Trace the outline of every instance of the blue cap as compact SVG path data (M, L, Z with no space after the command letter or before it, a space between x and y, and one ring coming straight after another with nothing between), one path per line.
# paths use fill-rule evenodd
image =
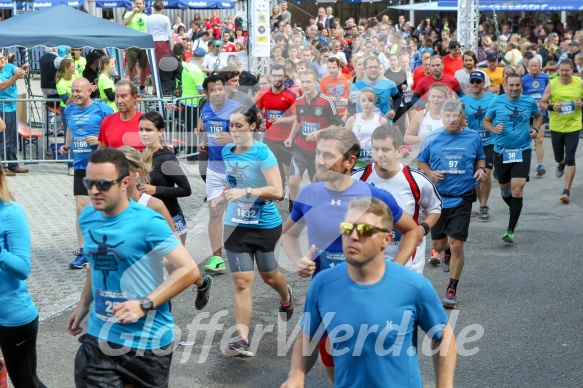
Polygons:
M196 57L200 58L205 56L206 55L206 51L203 48L199 47L193 51L193 57Z
M67 56L68 52L68 46L59 46L58 49L58 56L63 57Z
M485 82L485 75L483 72L479 71L473 71L472 73L471 71L469 78L470 80L475 79Z

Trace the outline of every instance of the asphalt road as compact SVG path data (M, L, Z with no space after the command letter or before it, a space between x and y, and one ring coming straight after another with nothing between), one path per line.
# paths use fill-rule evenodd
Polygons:
M503 244L501 237L506 228L507 208L500 199L498 190L494 185L490 201L492 221L472 220L466 250L466 265L458 288L459 308L449 313L458 341L459 356L456 372L456 387L581 387L583 380L583 369L581 363L583 309L581 299L583 292L582 258L583 238L581 223L583 200L582 172L576 179L572 192L572 204L563 206L558 199L562 190L562 181L555 178L550 145L547 140L547 174L542 178L533 177L526 188L524 206L513 245ZM252 321L252 344L257 347L255 357L248 359L230 359L221 354L222 337L233 324L232 303L233 283L228 274L216 276L209 305L201 313L194 309L194 292L186 291L173 301L173 310L182 341L194 341L193 346L179 346L174 354L171 375L171 387L273 387L285 380L290 363L291 343L309 282L284 269L295 294L296 314L286 328L277 324L278 297L257 278L254 290L254 313ZM85 272L66 269L74 246L72 178L65 175L65 168L60 165L31 165L31 174L10 178L9 182L28 213L33 232L33 270L29 283L31 292L41 311L41 321L38 342L38 372L47 387L73 387L73 362L79 343L65 332L65 323L84 281ZM202 207L203 188L195 172L197 166L187 166L195 195L182 202L190 228L187 247L198 262L202 262L209 251L205 223L206 213ZM425 272L442 298L449 277L439 268L427 266ZM434 386L431 357L420 354L420 364L426 386ZM308 377L307 386L329 386L320 363ZM219 325L215 334L200 325L209 323L214 316ZM260 330L268 331L258 340ZM579 165L583 165L583 158L578 156ZM198 327L198 334L193 334L193 327Z

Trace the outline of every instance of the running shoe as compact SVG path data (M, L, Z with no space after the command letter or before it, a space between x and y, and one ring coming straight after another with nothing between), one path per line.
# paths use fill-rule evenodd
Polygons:
M204 272L209 273L224 273L226 272L226 268L224 260L219 256L212 256L209 260L209 261L203 268Z
M569 204L570 202L570 194L569 190L565 189L564 188L562 196L560 198L561 202L566 203L564 204Z
M502 238L504 242L509 243L513 243L514 241L514 232L510 230L507 230L503 236Z
M227 344L224 354L230 357L242 356L247 357L252 357L255 355L250 351L250 347L249 343L240 337L237 337L235 340Z
M410 152L412 151L412 149L410 145L407 144L403 146L401 150L403 157L408 157Z
M286 322L290 320L293 315L294 311L294 308L292 296L292 289L288 284L288 287L287 287L290 299L289 300L290 304L287 306L283 306L280 300L280 304L279 311L281 319Z
M206 288L196 288L197 292L195 303L195 308L198 310L202 310L208 303L210 294L210 290L213 283L213 278L209 275L205 275L203 278L206 284Z
M429 262L431 265L436 266L440 264L441 262L440 254L434 249L430 252Z
M489 210L489 206L485 205L486 206L480 206L479 211L479 218L482 220L489 220L490 218Z
M545 168L544 168L543 164L539 163L536 168L537 174L538 177L543 176L546 172Z
M555 171L555 175L557 178L561 178L564 175L565 165L558 164Z
M72 269L81 269L85 267L87 265L88 261L84 254L83 255L83 250L84 249L80 248L75 253L77 257L68 266Z
M446 295L442 302L443 307L451 309L455 309L455 308L457 304L457 296L456 291L453 287L449 286L446 292Z
M449 268L450 264L451 254L449 254L449 255L444 252L444 254L441 260L441 262L442 270L447 273L448 272L451 270Z

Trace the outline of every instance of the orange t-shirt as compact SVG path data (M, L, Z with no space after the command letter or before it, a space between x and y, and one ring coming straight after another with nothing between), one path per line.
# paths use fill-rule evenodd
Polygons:
M344 115L346 111L346 102L340 100L343 99L348 100L349 96L350 88L348 85L350 79L345 73L340 73L337 79L332 78L330 75L324 76L320 81L320 87L319 91L329 96L333 97L337 111L339 115Z

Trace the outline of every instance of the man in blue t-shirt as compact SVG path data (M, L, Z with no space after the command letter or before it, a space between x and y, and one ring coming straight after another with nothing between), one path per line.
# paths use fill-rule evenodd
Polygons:
M16 109L16 101L10 102L0 102L0 114L6 125L5 133L0 133L0 160L5 161L5 174L8 176L13 176L17 173L28 173L29 170L19 167L19 163L7 163L10 161L18 160L18 139ZM0 100L9 99L18 99L17 80L24 78L26 71L6 62L7 58L0 51Z
M540 103L546 87L550 81L548 75L541 71L541 64L538 58L535 57L530 59L527 68L529 72L522 77L523 90L523 94L529 96L533 97L537 104ZM548 117L546 111L542 110L540 111L543 116L543 124L539 127L537 127L538 131L537 135L535 139L536 145L537 168L536 166L537 176L543 176L546 172L543 164L544 154L544 143L543 145L545 126L545 122L548 123Z
M538 131L544 121L538 105L532 97L523 95L522 81L518 74L511 74L506 77L504 84L506 94L494 97L489 107L483 125L485 129L497 135L495 139L494 150L494 167L497 172L498 180L503 199L508 206L510 215L507 229L502 238L504 242L513 243L514 239L514 230L517 224L523 205L523 190L529 176L531 157L531 140L537 137ZM535 119L531 128L531 117Z
M104 118L113 113L113 109L107 105L91 99L91 84L86 78L79 78L73 81L71 88L73 103L68 106L64 113L66 118L67 128L65 143L60 149L61 155L66 155L72 150L73 155L74 183L73 187L76 207L76 221L83 209L90 204L89 196L83 184L83 179L86 175L86 170L89 157L97 148L99 144L98 137L101 124ZM88 262L86 257L83 253L84 242L82 233L77 226L77 236L80 248L76 253L76 258L68 266L73 269L81 269Z
M357 101L359 91L366 87L374 88L377 98L376 108L378 109L378 114L385 117L390 120L394 120L397 111L401 105L401 97L396 85L393 81L379 77L381 73L380 62L378 58L374 56L369 56L364 61L365 73L366 79L355 83L351 86L350 93L350 97L351 101ZM356 108L357 113L362 111L358 104ZM349 112L352 114L356 112Z
M342 247L346 262L325 271L313 279L308 291L300 325L302 329L295 343L288 380L281 387L293 387L304 386L305 377L317 359L318 352L312 341L319 341L327 334L326 353L332 357L334 365L334 385L338 387L423 387L423 382L418 363L414 333L418 324L432 340L432 349L441 349L434 357L436 378L440 386L453 386L456 361L455 337L432 284L420 275L384 259L384 250L391 241L392 217L391 212L383 201L375 198L363 198L350 201L347 212L337 227L342 234Z
M464 103L465 109L465 113L469 128L477 131L482 140L482 144L484 149L486 174L485 180L478 182L477 191L477 198L480 204L479 211L479 218L486 221L490 219L488 201L491 189L491 180L493 165L493 151L495 135L485 130L483 126L483 120L490 103L495 96L494 94L485 92L485 85L486 77L484 73L480 71L472 71L469 77L469 86L468 90L470 94L466 95L460 99Z
M85 252L89 259L90 268L80 300L67 322L67 331L75 336L82 332L81 323L90 312L87 334L80 337L81 344L75 359L75 383L77 387L138 385L167 386L171 365L174 322L169 307L169 300L201 278L197 265L171 229L164 218L156 212L129 199L126 192L130 179L129 162L121 151L109 147L93 152L89 158L84 182L93 205L84 209L79 218L79 225L85 239ZM165 279L164 260L176 269Z
M228 184L226 179L225 166L222 156L223 147L233 141L229 131L231 113L242 104L226 98L226 80L221 75L213 74L204 79L203 88L208 101L201 110L201 122L204 128L204 138L199 144L200 151L208 153L208 165L206 179L206 197L209 210L209 217L208 230L211 247L213 251L208 263L203 268L206 273L223 273L227 271L222 255L223 240L222 235L222 222L225 210L226 201L222 195Z
M472 204L476 199L476 187L478 181L483 181L486 175L485 164L485 157L481 139L477 132L463 126L465 119L465 112L464 103L456 100L447 100L442 107L442 119L444 123L444 128L430 133L425 139L421 147L421 151L418 157L418 166L435 184L443 200L442 212L439 220L431 229L431 233L434 250L439 253L444 251L444 255L441 261L444 272L450 272L450 278L445 297L442 302L444 307L454 309L457 304L457 288L461 275L464 263L464 243L467 239L471 214Z

